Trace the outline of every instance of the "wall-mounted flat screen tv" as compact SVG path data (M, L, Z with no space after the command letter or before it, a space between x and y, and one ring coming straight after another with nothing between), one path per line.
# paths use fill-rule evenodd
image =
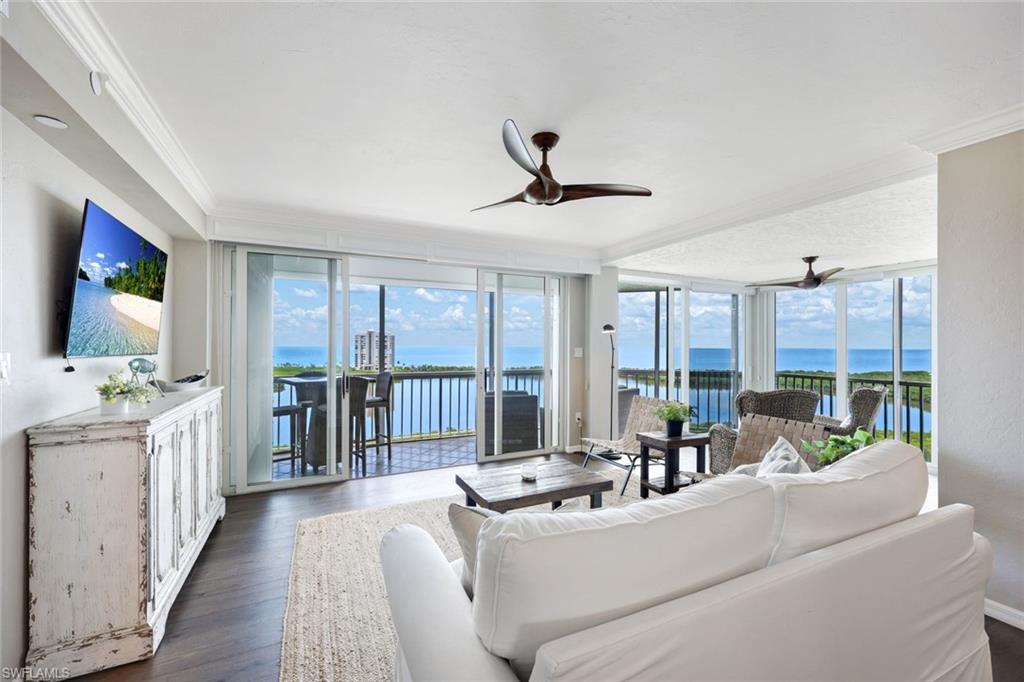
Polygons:
M84 210L81 245L65 343L65 357L131 356L157 354L159 333L168 259L165 253L93 202L87 199Z

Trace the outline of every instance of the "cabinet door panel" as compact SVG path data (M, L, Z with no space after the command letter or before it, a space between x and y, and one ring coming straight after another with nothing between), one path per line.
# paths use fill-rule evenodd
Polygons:
M219 399L209 407L209 425L211 441L210 457L211 471L209 492L211 509L216 505L222 494L221 484L222 446L221 403Z
M178 435L177 450L177 469L178 507L177 511L178 523L178 535L179 547L183 548L189 545L195 536L195 423L193 417L178 422L177 428Z
M210 512L210 461L211 457L210 414L208 408L202 408L196 414L196 449L195 453L196 461L196 511L197 527L205 522Z
M165 585L170 582L177 566L177 557L175 533L176 517L175 452L176 430L174 426L170 426L155 434L152 439L151 473L152 563L151 573L152 597L159 599Z

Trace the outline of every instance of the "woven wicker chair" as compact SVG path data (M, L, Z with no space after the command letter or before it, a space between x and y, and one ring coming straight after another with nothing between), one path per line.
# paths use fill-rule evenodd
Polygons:
M607 462L623 468L627 467L602 457L603 454L618 454L626 456L629 460L628 471L620 495L624 494L632 473L640 456L640 445L636 435L641 432L664 430L664 422L655 415L655 409L667 401L635 395L631 402L625 426L619 439L614 440L587 438L582 439L583 444L590 446L582 465L585 468L591 457L595 457Z
M700 480L729 472L737 466L759 462L780 436L790 442L804 458L812 470L819 468L816 458L802 451L801 440L821 440L827 431L825 425L783 419L761 415L746 415L741 421L741 429L737 431L724 424L715 424L709 430L709 473L703 474L686 472L693 480Z
M741 418L745 415L754 414L802 422L812 422L814 418L820 398L819 394L812 391L799 389L783 389L764 392L745 390L738 393L735 399L736 411L737 416Z
M842 421L826 416L816 416L813 422L825 426L828 435L850 436L860 428L869 431L873 430L878 415L887 398L887 389L883 387L862 387L853 391L849 398L849 416Z

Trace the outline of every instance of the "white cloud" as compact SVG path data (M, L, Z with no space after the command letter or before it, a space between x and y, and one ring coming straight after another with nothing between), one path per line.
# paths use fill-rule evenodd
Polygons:
M127 269L130 267L128 263L123 261L119 261L114 265L118 269Z
M456 305L451 305L441 314L441 319L447 322L454 323L463 323L466 319L465 308L460 304L454 304Z
M100 260L106 259L105 258L105 253L101 252L96 252L95 257Z
M443 300L441 295L435 292L431 292L421 287L415 290L414 293L417 297L431 303L438 303Z
M307 298L315 298L318 296L318 292L314 289L308 288L298 288L293 288L293 293L300 297Z

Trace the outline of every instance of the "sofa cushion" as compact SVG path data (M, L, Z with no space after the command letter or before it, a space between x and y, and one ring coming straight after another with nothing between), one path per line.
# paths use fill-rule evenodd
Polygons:
M773 507L772 488L763 481L745 476L722 476L664 498L590 512L511 514L485 520L479 534L473 615L475 631L489 652L509 659L520 678L528 677L537 649L546 642L764 567L772 549Z
M477 542L480 527L487 518L500 515L501 513L479 507L470 507L453 503L448 507L448 516L454 534L461 549L464 560L461 579L468 596L472 599L473 593L473 584L476 564Z
M770 562L774 564L788 559L912 517L919 513L927 494L928 486L927 468L920 449L897 441L884 441L853 453L833 464L812 474L769 474L761 479L773 487L775 498L775 526L773 535L776 539Z

